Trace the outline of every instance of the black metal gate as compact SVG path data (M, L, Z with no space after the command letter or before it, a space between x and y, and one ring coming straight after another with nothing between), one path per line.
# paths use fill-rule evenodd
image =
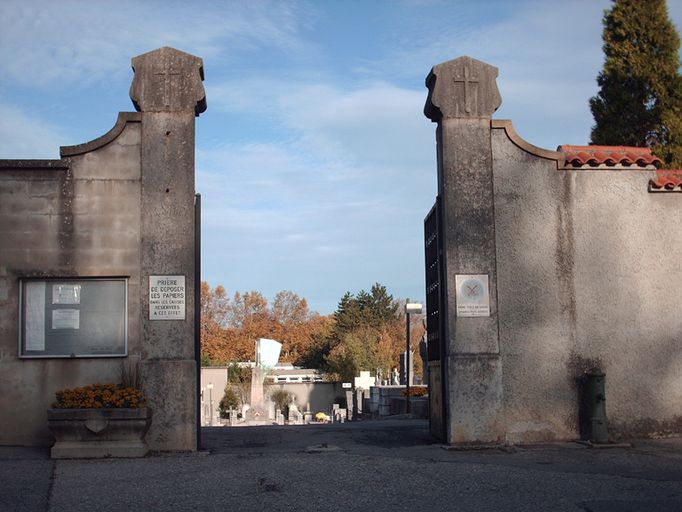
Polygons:
M447 312L445 304L443 248L441 202L438 196L434 205L424 221L426 289L426 320L428 351L430 428L432 435L444 441L446 437L447 413L447 383L446 374L447 368L445 322Z

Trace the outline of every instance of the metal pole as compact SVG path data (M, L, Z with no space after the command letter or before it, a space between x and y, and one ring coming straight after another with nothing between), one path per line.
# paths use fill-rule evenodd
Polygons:
M406 343L405 366L405 374L406 396L406 412L408 415L411 411L410 410L410 313L406 311Z

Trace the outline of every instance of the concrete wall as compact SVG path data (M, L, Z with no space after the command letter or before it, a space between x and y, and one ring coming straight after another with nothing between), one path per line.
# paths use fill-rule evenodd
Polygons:
M323 412L329 414L333 405L336 401L337 397L345 397L345 390L342 389L342 383L338 382L317 382L313 383L286 383L270 384L267 389L268 394L278 387L289 392L295 397L295 401L300 411L308 410L308 404L312 413Z
M294 382L290 383L266 383L265 390L266 399L273 390L282 389L292 394L300 411L305 411L309 406L312 413L322 412L329 413L337 397L345 397L345 391L340 382L315 382L301 383ZM223 368L208 368L201 368L202 414L202 425L207 425L210 418L210 409L212 401L214 424L218 423L219 414L218 405L223 396L227 378L227 370ZM207 387L209 383L213 383L212 397Z
M122 358L19 359L19 279L23 277L128 277L128 359L138 360L142 386L154 417L146 439L152 450L196 450L197 421L194 298L195 265L194 154L195 118L206 109L202 59L165 47L133 58L134 77L130 97L139 113L122 113L112 131L86 144L61 148L62 160L38 161L0 161L0 428L0 444L50 444L52 439L46 428L46 411L58 389L102 382L119 382ZM149 320L149 276L185 276L184 319Z
M682 318L679 301L682 291L682 268L679 264L682 245L678 232L681 219L680 195L647 193L647 185L654 172L641 170L557 170L557 161L536 156L513 142L506 129L500 127L492 131L500 336L503 371L504 407L508 439L515 442L574 438L578 436L577 377L594 365L606 371L606 400L610 429L615 435L655 435L682 431Z
M113 130L112 141L104 146L88 145L89 152L71 156L60 161L0 162L0 317L0 373L2 381L0 400L0 444L51 445L52 439L46 425L46 411L59 389L101 382L117 382L120 378L120 359L19 359L19 279L23 277L69 277L128 276L128 353L134 356L139 354L139 288L140 144L140 123L136 113L122 118Z
M445 438L450 444L528 442L578 438L580 431L578 379L594 366L606 372L606 407L612 436L682 434L682 317L679 302L682 291L682 239L678 235L682 219L679 193L649 193L648 184L656 172L635 160L630 167L620 156L609 164L593 159L594 167L573 169L564 152L539 149L520 138L509 121L491 120L501 101L496 85L497 69L467 56L434 66L425 81L429 91L423 113L436 124L439 202L442 206L442 255L445 270L440 285L444 291L440 309L447 312L442 332L445 350L440 367L445 389ZM466 304L465 290L458 296L456 275L483 274L489 279L489 315L471 317L457 312L457 299ZM433 407L430 424L436 432L442 419Z

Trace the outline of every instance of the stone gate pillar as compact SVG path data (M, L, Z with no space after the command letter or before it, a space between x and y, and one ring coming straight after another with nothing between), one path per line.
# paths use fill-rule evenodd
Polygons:
M194 216L195 182L194 161L195 137L195 117L206 109L205 95L203 87L203 64L201 59L168 47L164 47L131 59L135 75L129 92L136 109L142 113L141 144L141 283L140 291L141 369L144 389L153 412L153 422L147 437L151 450L196 450L196 365L194 357L194 305L195 239ZM150 296L159 303L150 310ZM168 294L158 298L155 293Z
M469 57L463 57L434 66L425 81L429 91L424 111L425 115L437 124L438 193L441 201L444 269L445 311L444 333L447 363L445 372L447 413L445 433L449 444L480 443L496 443L504 441L504 426L502 406L502 368L499 349L495 235L491 141L491 116L502 102L496 84L498 69Z

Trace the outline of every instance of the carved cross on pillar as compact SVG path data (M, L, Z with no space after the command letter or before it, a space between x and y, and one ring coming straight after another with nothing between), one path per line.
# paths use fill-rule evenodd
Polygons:
M193 112L198 115L206 109L205 91L202 84L203 78L203 65L201 59L173 48L164 47L136 57L132 61L134 73L133 81L130 89L130 96L136 109L142 112Z
M429 91L424 110L425 115L435 122L439 122L443 119L472 118L490 118L501 103L501 99L496 83L498 72L497 68L472 58L464 56L438 65L433 67L426 80L426 85Z
M471 112L469 104L469 83L479 83L478 78L470 76L469 66L465 66L463 70L463 77L459 75L456 75L453 80L454 83L462 83L464 87L464 105L466 114Z
M161 76L164 82L164 91L163 100L165 106L170 106L170 87L173 76L178 76L182 73L170 69L155 73L156 76Z

